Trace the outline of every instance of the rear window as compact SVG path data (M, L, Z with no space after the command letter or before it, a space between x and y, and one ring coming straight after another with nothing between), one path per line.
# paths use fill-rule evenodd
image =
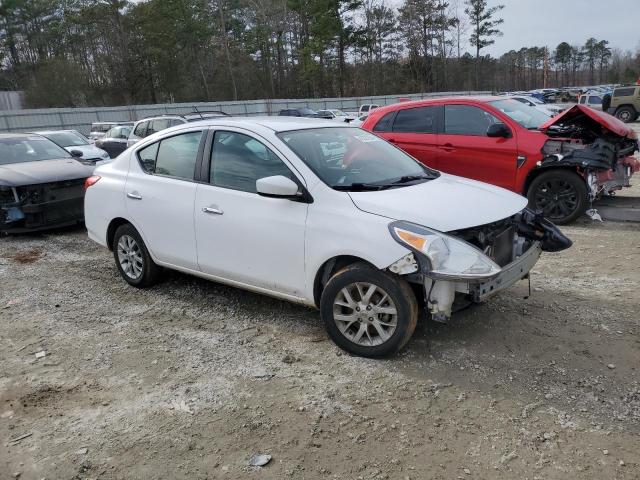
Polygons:
M615 97L632 96L635 94L636 88L632 87L630 88L623 88L615 89L613 95Z

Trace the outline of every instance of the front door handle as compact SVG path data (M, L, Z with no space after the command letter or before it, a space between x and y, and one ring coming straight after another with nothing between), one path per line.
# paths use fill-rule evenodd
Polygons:
M441 148L446 151L449 152L454 151L455 149L455 148L452 144L448 143L445 143Z
M137 200L141 200L142 198L142 197L139 193L135 192L129 192L128 194L127 192L127 197L131 199Z
M216 206L209 206L211 207L206 207L202 208L202 210L204 213L211 214L221 215L224 213L222 209L221 209Z

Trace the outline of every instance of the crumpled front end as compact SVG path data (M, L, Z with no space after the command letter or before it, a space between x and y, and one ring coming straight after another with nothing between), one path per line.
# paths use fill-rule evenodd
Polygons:
M84 178L56 182L12 187L0 186L0 232L11 233L17 233L59 227L74 224L83 221Z
M557 227L543 217L542 213L526 208L514 216L489 224L446 233L424 241L435 244L445 237L452 240L451 245L436 251L425 246L404 257L389 267L391 272L407 276L408 280L424 287L425 305L432 318L436 321L447 323L457 306L482 301L527 277L543 251L557 252L570 247L572 243ZM438 267L444 252L453 253L456 249L454 243L467 246L458 250L460 256L476 255L477 259L466 260L467 267L458 274L449 269ZM398 222L390 227L401 238L404 232L402 223ZM421 247L416 238L407 238L412 245ZM465 260L454 260L449 263L465 266Z

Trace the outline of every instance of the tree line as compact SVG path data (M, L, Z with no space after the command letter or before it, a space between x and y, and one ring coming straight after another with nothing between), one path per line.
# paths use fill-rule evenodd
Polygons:
M404 0L400 3L384 0L5 0L0 3L0 90L24 90L28 107L46 107L282 98L355 96L453 90L519 90L551 86L631 82L640 75L640 54L611 49L607 41L590 38L581 46L563 42L551 51L547 46L526 47L495 58L484 53L500 34L502 5L482 0Z

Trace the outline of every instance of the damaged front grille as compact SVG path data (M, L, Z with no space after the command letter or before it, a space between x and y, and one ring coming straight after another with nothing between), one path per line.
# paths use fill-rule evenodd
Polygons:
M84 178L17 187L13 188L15 192L13 200L9 202L7 197L0 206L0 226L7 230L22 229L26 230L71 223L83 220Z
M475 246L496 263L502 267L508 264L515 258L514 254L514 250L516 242L516 229L514 223L513 216L506 219L488 224L451 232L449 234L458 238L462 239Z

